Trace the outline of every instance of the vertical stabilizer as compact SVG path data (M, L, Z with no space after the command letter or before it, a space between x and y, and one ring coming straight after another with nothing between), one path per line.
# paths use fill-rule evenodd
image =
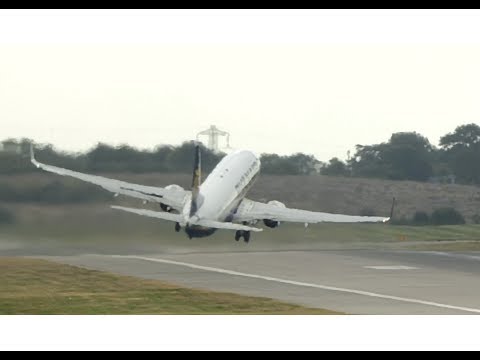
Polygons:
M393 198L392 201L391 212L390 210L390 215L389 219L391 220L393 219L394 211L395 204L396 200L394 196Z
M201 182L201 157L200 146L198 143L195 147L195 151L194 164L192 181L191 190L192 195L190 212L190 216L193 216L196 212L199 206L199 189Z

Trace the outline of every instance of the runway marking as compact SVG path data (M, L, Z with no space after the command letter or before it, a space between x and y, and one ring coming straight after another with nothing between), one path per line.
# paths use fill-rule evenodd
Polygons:
M239 272L225 269L199 265L171 260L129 255L108 255L113 258L120 258L141 260L160 263L187 267L193 269L201 270L236 276L251 278L280 283L304 287L314 288L361 295L370 297L387 299L436 307L456 310L473 313L480 313L480 309L456 306L417 299L394 296L382 294L359 290L309 283L290 280L254 274Z
M449 257L460 258L475 260L480 261L480 256L469 255L463 254L451 253L435 251L430 251L426 253L436 255Z
M364 268L374 269L379 270L407 270L420 269L416 267L415 267L400 265L392 265L388 266L364 266Z

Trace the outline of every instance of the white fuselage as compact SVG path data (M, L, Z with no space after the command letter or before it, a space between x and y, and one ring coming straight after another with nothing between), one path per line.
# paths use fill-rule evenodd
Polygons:
M260 161L251 151L243 150L238 150L228 155L223 158L200 186L199 193L198 209L193 216L198 218L219 221L230 221L235 211L247 192L253 184L260 169Z

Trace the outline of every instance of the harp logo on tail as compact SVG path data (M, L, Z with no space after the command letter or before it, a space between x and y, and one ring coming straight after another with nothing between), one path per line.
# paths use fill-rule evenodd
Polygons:
M199 205L199 189L201 182L201 159L200 146L197 144L195 147L195 153L193 173L191 189L192 199L191 198L190 217L191 217L195 214L198 209Z

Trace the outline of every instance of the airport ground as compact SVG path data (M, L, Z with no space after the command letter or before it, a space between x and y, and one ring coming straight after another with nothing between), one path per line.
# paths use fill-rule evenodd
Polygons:
M143 281L160 281L184 288L265 298L301 306L305 309L324 309L349 314L480 314L480 290L477 285L480 274L480 225L422 227L397 226L382 224L323 224L311 225L306 229L301 225L288 225L254 234L250 243L235 242L231 232L221 230L209 238L189 240L184 233L175 233L172 224L113 211L107 207L83 205L64 208L33 205L19 209L20 223L0 229L0 256L45 259L57 263L77 266L83 269L105 271L108 276L132 276ZM269 313L266 306L252 313ZM184 309L179 313L190 313Z

